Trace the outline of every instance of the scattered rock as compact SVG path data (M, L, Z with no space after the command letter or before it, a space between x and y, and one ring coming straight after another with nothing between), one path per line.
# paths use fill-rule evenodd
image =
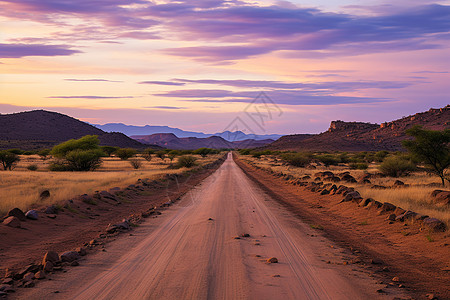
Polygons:
M75 260L76 261L72 261L70 265L73 266L79 266L79 262Z
M412 211L407 211L402 214L398 215L395 219L397 221L402 221L402 222L408 219L412 219L418 214Z
M430 293L431 294L426 294L427 299L434 300L438 300L438 299L434 294Z
M80 256L85 256L87 253L86 249L84 247L80 247L76 249L76 250Z
M442 231L442 232L446 230L446 226L445 223L438 219L428 217L423 220L423 225L431 230L436 231L434 232Z
M8 212L7 216L13 216L17 218L21 221L26 221L26 217L24 213L21 209L17 208L13 208Z
M45 265L46 262L50 262L54 265L60 261L60 257L59 257L58 253L57 253L53 251L48 251L44 256L42 263L43 264Z
M208 218L209 221L210 219L210 221L214 219L212 218Z
M57 214L58 212L58 208L54 205L50 205L52 206L48 206L44 211L45 214L49 214L49 215L53 214Z
M53 272L54 268L54 264L50 261L48 261L44 263L43 266L43 270L47 272Z
M400 281L399 277L395 276L397 277L393 277L392 280L394 282L400 282Z
M23 277L23 281L25 282L34 280L33 279L35 274L31 272L26 273Z
M445 206L450 205L450 191L436 190L432 192L433 202L437 204L439 206Z
M358 202L363 199L362 198L358 191L352 191L354 192L347 193L343 200L341 202L358 201Z
M268 263L278 263L278 259L276 257L272 257L266 260Z
M39 196L40 199L43 200L50 197L50 192L49 190L45 190L41 192Z
M397 220L396 219L396 215L394 214L389 214L386 218L386 220L393 221Z
M13 216L10 216L6 218L2 223L7 226L15 228L19 228L21 227L21 223L19 219L17 217Z
M45 272L41 270L42 271L38 271L34 276L35 279L41 280L46 278Z
M405 183L399 180L396 180L393 185L395 187L404 186L405 184Z
M13 293L16 291L10 286L12 285L8 285L4 284L6 285L1 285L0 288L0 292L2 292L6 294L9 293ZM0 295L1 297L1 293Z
M74 251L67 251L61 255L61 261L64 262L71 262L76 260L80 258L80 256L78 252Z
M10 268L6 268L5 270L5 274L4 277L7 278L13 278L15 274L15 272L11 269Z
M251 236L247 233L244 233L240 236L245 237L249 237Z
M355 178L349 174L346 174L342 176L341 179L343 181L354 183L356 183L357 182Z
M274 275L271 276L273 277L282 277L278 274L274 274Z
M378 265L384 264L383 263L383 261L375 258L373 259L371 259L371 264Z
M390 211L394 211L396 208L396 206L390 203L386 202L384 202L380 208L380 212L379 210L378 214L382 214L382 213Z
M54 219L58 216L55 214L49 214L48 213L47 218Z
M31 210L27 211L26 215L25 213L26 218L33 220L37 220L38 218L38 212L35 210Z
M14 282L15 281L11 278L5 278L2 282L2 284L12 285Z

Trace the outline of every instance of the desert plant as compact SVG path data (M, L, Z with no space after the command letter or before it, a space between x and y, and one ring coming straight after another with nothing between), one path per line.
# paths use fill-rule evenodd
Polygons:
M212 152L213 149L208 148L204 147L202 148L200 148L194 151L194 154L198 154L202 156L203 157L205 157Z
M415 138L414 140L408 140L403 142L403 144L414 157L423 162L424 162L429 172L433 173L440 177L443 185L445 185L445 180L450 181L449 179L445 177L445 170L450 167L450 130L448 129L441 131L428 130L424 129L420 126L415 126L406 131L407 134Z
M180 167L184 167L188 168L192 167L196 164L196 160L197 160L195 157L188 155L184 156L179 157L178 161L176 166L182 168Z
M40 151L39 150L38 154L41 158L42 160L46 160L50 154L51 150L49 149L44 149Z
M17 155L21 155L25 152L23 150L17 149L10 149L7 151Z
M120 149L119 147L109 146L102 146L100 147L103 152L109 157L110 156L115 152Z
M136 154L136 150L131 148L121 148L114 152L121 160L127 160L132 157Z
M331 154L324 154L322 155L318 155L314 157L327 167L331 165L337 165L340 161L340 159Z
M164 161L166 157L166 152L162 150L157 152L156 151L156 156L162 160L164 163Z
M366 170L367 169L369 165L366 163L350 163L349 166L352 169Z
M70 152L66 154L65 158L71 171L92 171L100 167L102 162L101 158L104 154L100 149L86 150L77 149Z
M172 150L168 153L168 157L171 163L172 163L174 158L178 155L179 155L179 152L176 150Z
M0 151L0 162L1 162L4 169L5 170L12 170L20 160L20 157L16 154L9 151L8 151L2 150L4 151Z
M146 161L151 161L152 157L152 153L153 154L156 152L152 149L147 149L143 151L142 156Z
M133 158L128 160L130 164L134 169L138 169L142 167L142 161L136 158Z
M38 168L39 167L35 164L30 164L32 165L28 165L27 168L28 170L32 171L36 171Z
M285 153L281 155L281 158L287 162L289 164L298 167L303 167L311 162L311 155L304 153Z
M410 161L400 156L390 156L385 159L380 165L378 169L385 175L392 177L397 177L407 175L416 169L416 166Z

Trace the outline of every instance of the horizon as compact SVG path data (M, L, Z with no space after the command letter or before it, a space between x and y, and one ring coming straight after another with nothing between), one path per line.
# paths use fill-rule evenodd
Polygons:
M4 24L0 50L1 90L0 113L42 109L59 112L92 124L120 123L136 126L165 126L210 134L226 131L242 131L248 134L295 134L324 132L332 120L381 123L448 105L450 70L450 1L398 1L394 4L379 0L370 0L361 5L358 0L332 1L215 1L205 0L176 2L135 0L120 1L112 0L67 2L56 0L45 3L33 0L0 0L0 13Z

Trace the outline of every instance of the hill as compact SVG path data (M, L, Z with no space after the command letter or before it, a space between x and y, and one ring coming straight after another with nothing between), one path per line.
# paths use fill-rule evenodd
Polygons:
M44 148L48 148L70 139L76 139L86 135L98 135L101 145L136 148L145 148L149 146L132 139L121 133L107 133L89 124L63 114L42 110L29 111L11 114L0 114L0 149L5 149L18 148L28 150Z
M375 124L360 122L356 122L332 121L329 129L325 132L315 135L307 135L301 134L284 136L273 143L265 147L265 149L278 150L311 151L377 151L381 150L396 151L400 151L404 150L400 142L409 138L404 131L415 125L422 125L424 128L436 130L450 129L450 104L445 107L438 109L431 109L426 112L419 113L393 121L380 124Z
M200 132L185 131L181 129L167 126L155 126L151 125L139 126L128 125L121 123L108 123L103 125L94 124L92 125L106 132L121 132L128 136L145 135L150 135L158 133L171 133L175 135L180 138L191 137L202 138L206 138L214 136L219 136L228 141L243 141L249 139L260 140L264 140L269 139L276 140L282 136L277 134L261 135L251 134L247 134L241 131L229 132L231 131L226 131L213 134L207 134Z
M172 133L156 133L158 134L146 135L138 135L131 137L143 143L157 145L168 148L181 150L182 149L191 150L204 147L216 149L227 148L233 149L244 148L252 148L264 146L273 142L271 139L263 140L256 140L250 139L239 141L230 142L219 136L213 136L206 138L189 137L181 138Z

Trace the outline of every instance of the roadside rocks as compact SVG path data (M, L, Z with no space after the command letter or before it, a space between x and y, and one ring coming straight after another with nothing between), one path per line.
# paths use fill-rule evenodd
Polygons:
M2 223L3 225L14 228L21 228L21 223L19 219L14 216L8 216Z
M74 251L68 251L62 254L61 255L61 261L64 262L72 262L79 259L80 258L80 254L78 252Z
M450 191L438 190L434 190L431 194L432 199L434 203L439 206L450 206Z
M446 226L445 223L438 219L428 217L423 220L423 225L427 228L433 231L438 232L442 232L446 230Z
M24 213L21 209L17 208L13 208L8 212L7 216L12 216L17 218L21 221L26 221L26 217Z
M46 262L52 262L50 263L55 264L59 262L60 262L60 257L58 253L53 251L49 251L44 255L42 263L44 266Z
M269 263L278 263L278 259L275 257L271 257L267 259L266 262Z
M45 214L49 214L49 215L53 214L57 214L58 212L58 208L54 205L50 205L52 206L48 206L44 211Z
M38 220L38 212L35 210L30 210L28 211L27 211L26 215L25 213L26 218L33 220Z
M123 230L131 230L130 223L128 220L124 219L121 223L115 224L109 224L106 229L106 232L112 234L110 233L115 233L116 231Z

